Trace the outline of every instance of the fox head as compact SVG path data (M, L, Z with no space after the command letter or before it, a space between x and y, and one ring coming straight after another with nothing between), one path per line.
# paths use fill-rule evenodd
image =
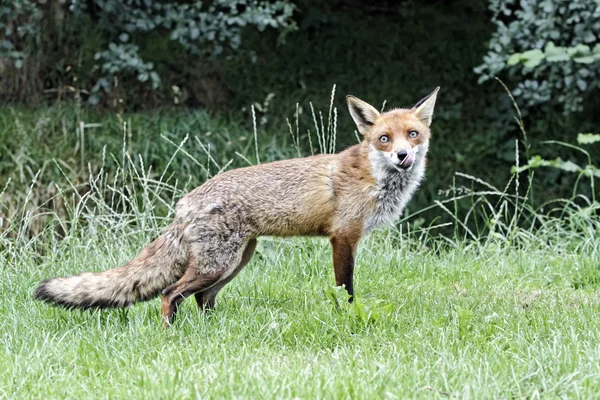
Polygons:
M367 103L351 95L347 95L347 103L352 117L369 148L369 157L375 173L401 172L410 170L416 165L424 165L424 160L429 146L430 130L435 102L439 86L430 94L421 100L411 109L395 109L381 114L373 107Z

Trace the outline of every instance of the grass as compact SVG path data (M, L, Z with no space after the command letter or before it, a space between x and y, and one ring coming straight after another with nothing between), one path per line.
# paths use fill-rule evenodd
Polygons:
M20 257L2 264L0 283L4 299L0 308L0 364L0 392L6 397L37 398L224 398L370 398L443 397L505 398L546 397L593 398L600 389L600 343L598 253L563 252L526 248L518 250L498 244L452 248L410 241L393 230L378 232L363 242L359 250L356 280L358 302L349 306L340 290L334 290L328 243L320 239L264 240L251 264L223 291L213 314L201 314L191 298L185 302L174 327L166 331L162 326L158 299L124 310L84 312L57 309L32 301L31 290L41 278L115 267L131 258L145 241L141 238L117 236L109 232L87 235L56 244L51 255L40 258L30 251L23 251Z
M529 203L530 190L517 175L501 190L468 174L457 174L447 196L439 196L428 211L440 217L425 223L417 212L396 227L377 231L360 243L355 282L357 301L348 305L343 291L334 287L330 249L325 239L305 238L284 239L262 238L254 259L220 295L214 313L199 313L192 298L185 301L172 329L163 329L158 298L125 310L69 311L33 301L32 290L41 279L116 267L129 260L169 223L175 200L197 182L224 167L291 156L298 152L291 144L303 140L293 134L288 139L264 137L242 121L228 125L198 113L184 120L147 118L158 126L145 141L133 141L140 120L85 120L90 130L122 131L106 141L69 129L69 114L47 119L47 125L2 133L21 151L11 162L0 165L12 181L0 186L0 212L4 213L0 235L0 398L301 398L595 398L600 390L600 292L600 223L597 203L581 197L547 203L538 209ZM326 150L335 136L335 124L322 124L314 141ZM37 137L45 146L33 147L25 141ZM61 141L61 152L53 154L52 140ZM34 148L46 149L48 156L26 152ZM439 235L440 228L449 228L450 235Z

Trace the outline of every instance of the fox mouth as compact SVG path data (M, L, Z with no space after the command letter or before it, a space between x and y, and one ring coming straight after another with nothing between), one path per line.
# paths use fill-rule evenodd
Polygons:
M371 145L369 155L370 162L376 177L378 176L397 173L408 173L421 158L417 159L417 155L420 155L420 147L416 146L412 148L397 150L390 152L386 152L380 151Z
M407 150L403 150L392 154L391 162L396 169L400 171L406 171L411 169L414 164L416 156L415 152L411 149Z
M401 165L393 164L394 167L397 171L402 172L408 171L412 169L412 164L407 166L408 165Z

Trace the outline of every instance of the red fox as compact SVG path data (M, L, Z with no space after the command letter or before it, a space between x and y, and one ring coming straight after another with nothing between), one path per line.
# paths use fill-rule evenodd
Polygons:
M380 114L374 107L355 97L347 96L349 111L363 138L362 142L337 154L327 154L274 162L233 170L217 175L182 198L177 205L176 217L166 232L143 249L137 257L121 267L98 273L85 273L75 276L51 279L41 282L34 295L37 299L71 308L110 307L126 307L138 301L146 301L162 292L162 315L167 328L174 320L178 306L186 297L194 294L199 307L203 309L213 308L217 294L250 260L256 248L257 238L264 235L281 236L315 235L328 237L333 248L333 263L336 285L345 287L351 298L354 294L353 281L355 251L360 238L378 226L391 223L398 218L424 176L433 112L439 87L410 109L396 109Z

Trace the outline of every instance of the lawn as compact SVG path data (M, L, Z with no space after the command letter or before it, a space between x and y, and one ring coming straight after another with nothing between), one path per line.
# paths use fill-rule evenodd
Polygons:
M36 398L365 398L505 398L544 397L593 398L600 390L600 335L597 255L534 248L512 249L499 244L447 246L406 240L393 231L378 231L361 244L356 275L357 303L347 305L343 292L334 289L328 243L320 239L263 240L253 261L220 295L215 311L207 315L198 311L193 299L186 300L175 324L168 331L161 325L159 299L122 310L83 312L55 308L33 301L31 293L38 279L113 267L133 256L142 241L103 234L76 238L56 246L52 255L38 257L31 252L14 249L15 259L4 260L0 276L2 296L0 331L0 389L5 397Z
M214 312L200 313L192 298L184 302L174 326L167 330L162 325L158 298L124 310L70 311L34 301L31 294L41 279L117 267L135 256L139 250L168 225L176 199L205 174L216 173L229 156L236 157L234 165L252 163L257 152L265 159L292 157L296 151L289 145L280 148L282 139L263 138L255 148L252 129L242 124L230 129L221 125L211 135L197 116L201 129L170 118L169 124L147 117L157 128L136 143L136 125L108 122L96 121L85 128L96 135L87 137L52 119L0 131L15 149L1 164L4 182L0 185L0 282L0 397L13 398L358 398L595 398L600 391L600 265L598 203L580 198L547 204L544 209L528 206L528 188L517 178L503 192L464 174L456 176L469 184L448 189L451 197L438 196L427 214L441 217L424 223L419 214L394 227L374 232L359 246L355 278L356 302L348 305L344 292L334 287L330 249L326 239L306 238L286 239L262 238L252 261L219 296ZM163 126L171 124L180 131L189 129L190 139L186 142ZM200 144L209 139L230 153L218 154Z

